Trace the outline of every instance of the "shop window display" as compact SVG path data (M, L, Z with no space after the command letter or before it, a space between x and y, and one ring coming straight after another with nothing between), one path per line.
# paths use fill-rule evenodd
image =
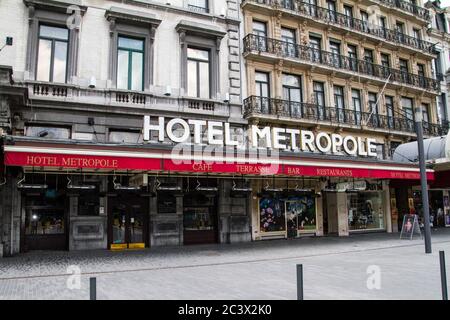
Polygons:
M356 194L351 194L348 196L349 224L349 229L352 230L385 229L384 220L384 214L382 196L381 192L360 192Z
M260 210L260 232L264 233L273 232L287 232L287 237L296 237L300 231L301 232L316 231L316 217L315 200L312 195L305 195L303 196L298 196L284 197L280 196L270 197L268 196L260 198L259 202Z

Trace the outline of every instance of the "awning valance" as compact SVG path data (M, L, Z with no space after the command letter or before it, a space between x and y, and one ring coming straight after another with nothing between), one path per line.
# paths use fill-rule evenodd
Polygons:
M4 162L6 166L18 166L28 168L37 168L57 170L74 170L133 171L142 171L164 173L171 172L209 174L220 174L258 176L264 175L326 177L389 179L403 179L420 180L419 168L415 166L390 163L384 163L345 161L333 161L322 159L282 157L281 158L260 160L256 158L243 158L228 156L175 155L168 151L148 149L144 150L128 150L110 147L108 149L91 146L87 147L76 146L22 145L4 145ZM434 179L434 170L428 170L428 179Z

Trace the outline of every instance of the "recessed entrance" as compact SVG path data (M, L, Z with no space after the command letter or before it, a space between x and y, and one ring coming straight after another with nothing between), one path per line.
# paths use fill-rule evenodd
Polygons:
M64 182L56 176L49 177L39 176L35 176L29 185L40 186L47 186L40 189L23 189L22 194L24 199L25 219L22 234L24 238L22 244L22 251L39 250L68 250L68 204Z
M212 179L200 179L200 181L185 181L185 185L192 191L184 195L183 202L183 230L184 244L189 245L218 243L218 225L217 202L217 192L211 191L202 191L195 190L197 185L203 186L207 188L213 189L217 186L217 182Z
M109 197L108 228L108 245L109 249L129 249L149 247L149 231L148 223L149 219L148 198L142 197L138 195L130 194L124 194L113 197Z

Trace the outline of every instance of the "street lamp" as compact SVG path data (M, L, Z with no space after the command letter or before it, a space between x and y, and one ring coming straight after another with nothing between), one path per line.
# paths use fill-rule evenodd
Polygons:
M425 251L428 255L432 253L431 240L430 215L429 210L429 205L428 188L426 167L424 150L423 133L423 118L422 107L420 106L415 109L415 122L417 138L418 146L419 161L421 182L421 188L423 209L424 225L424 229Z

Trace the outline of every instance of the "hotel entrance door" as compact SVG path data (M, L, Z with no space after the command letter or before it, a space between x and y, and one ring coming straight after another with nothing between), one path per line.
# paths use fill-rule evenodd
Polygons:
M133 195L127 194L125 195L119 195L116 197L109 198L109 202L108 227L109 225L108 239L110 249L132 249L149 247L149 236L148 232L149 228L148 223L149 219L148 202L148 198L141 197L138 195Z

